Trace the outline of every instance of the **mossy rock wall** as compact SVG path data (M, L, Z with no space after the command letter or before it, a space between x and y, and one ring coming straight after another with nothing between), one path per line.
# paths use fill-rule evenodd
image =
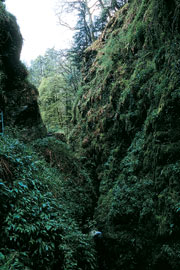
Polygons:
M180 230L180 121L180 20L180 1L167 1L163 0L141 1L135 0L123 6L109 23L101 37L86 52L84 67L84 81L76 103L74 117L75 127L70 138L71 143L78 146L77 151L82 155L94 178L98 197L97 204L94 214L94 219L97 223L98 229L103 232L104 238L97 246L99 252L101 269L150 269L180 269L180 246L179 242Z
M6 11L5 6L1 1L0 3L0 110L4 112L4 120L5 126L14 125L23 127L26 131L24 135L28 134L28 137L31 133L33 137L37 137L45 133L45 129L42 123L37 103L38 92L36 88L27 81L27 75L28 75L26 67L20 62L20 54L22 47L23 40L18 26L15 17L11 14ZM32 131L29 133L30 129Z

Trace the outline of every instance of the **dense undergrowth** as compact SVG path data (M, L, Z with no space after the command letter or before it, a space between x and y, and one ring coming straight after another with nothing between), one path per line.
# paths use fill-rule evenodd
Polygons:
M95 253L93 240L89 235L89 228L82 228L82 219L85 218L85 212L91 204L91 200L85 205L84 201L91 197L92 189L89 178L85 176L85 172L79 166L78 168L74 157L69 156L69 151L65 145L60 145L56 151L61 157L61 171L68 167L73 169L73 166L77 168L75 176L70 169L68 174L61 173L55 168L50 167L44 159L39 157L31 147L24 144L17 139L12 138L7 135L0 138L0 217L1 230L0 233L0 269L4 270L11 269L88 269L96 269ZM46 146L46 142L41 141L38 146ZM83 181L88 181L82 186ZM86 220L89 216L87 211ZM79 207L76 206L79 202ZM83 191L84 197L82 196Z
M85 232L88 232L86 227L88 224L88 220L92 219L95 202L96 195L93 184L88 172L84 169L82 160L76 157L71 148L65 143L52 137L53 138L46 138L37 140L33 142L33 146L38 153L45 158L46 162L53 168L56 168L64 180L62 185L60 187L58 181L56 186L50 188L56 193L58 189L59 191L58 199L61 201L62 199L67 202L67 206L69 210L74 217L82 227Z

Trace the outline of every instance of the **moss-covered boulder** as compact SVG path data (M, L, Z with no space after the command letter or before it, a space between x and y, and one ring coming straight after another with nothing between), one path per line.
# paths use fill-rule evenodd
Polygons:
M20 61L20 54L22 47L23 40L20 32L19 27L14 16L6 11L5 6L1 1L0 3L0 110L4 112L4 118L5 126L9 125L13 125L20 126L24 128L24 135L28 135L28 137L37 137L45 133L45 130L40 116L38 107L37 103L37 99L38 93L36 88L27 81L27 71L24 65Z

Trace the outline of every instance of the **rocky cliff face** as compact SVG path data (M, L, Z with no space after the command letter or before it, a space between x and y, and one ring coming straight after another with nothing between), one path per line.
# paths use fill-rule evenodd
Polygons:
M10 125L14 126L22 126L26 131L24 135L27 133L33 137L37 137L45 132L41 119L37 103L37 99L38 93L35 87L30 84L27 80L27 71L24 65L20 61L20 54L22 46L22 37L18 26L15 17L9 13L5 9L5 5L0 1L0 110L4 112L4 117L5 127Z
M97 223L98 229L102 231L104 236L102 242L98 244L100 260L100 269L152 269L179 269L180 265L179 257L180 247L179 243L180 227L180 99L180 31L180 0L157 0L147 1L133 0L122 8L109 23L100 39L91 46L86 52L84 75L84 82L75 107L74 121L76 125L71 138L72 143L78 146L77 149L84 157L86 164L95 180L97 192L97 206L94 213L94 219Z

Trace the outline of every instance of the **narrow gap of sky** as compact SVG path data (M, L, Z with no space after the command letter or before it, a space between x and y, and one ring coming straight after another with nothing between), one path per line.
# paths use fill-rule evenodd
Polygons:
M24 42L23 43L23 47L21 55L21 60L28 64L34 59L38 56L44 54L47 48L55 47L57 49L64 49L70 46L70 42L72 37L72 32L65 28L61 27L57 24L57 20L54 9L56 0L6 0L5 4L8 11L12 13L17 19Z

